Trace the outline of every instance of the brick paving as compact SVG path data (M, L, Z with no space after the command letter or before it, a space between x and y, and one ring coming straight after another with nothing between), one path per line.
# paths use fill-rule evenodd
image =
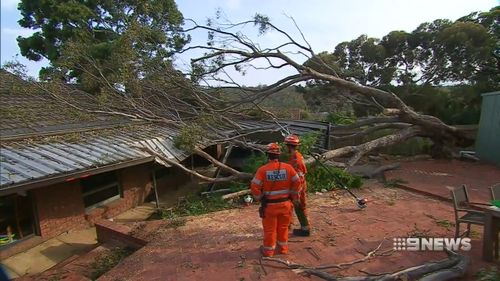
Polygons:
M402 162L399 169L386 172L386 176L387 180L393 180L400 179L405 181L401 185L406 188L415 191L441 199L447 200L451 200L450 192L450 188L466 184L471 201L476 202L488 202L491 197L489 187L500 182L500 168L494 165L479 163L454 160L422 160L416 161Z

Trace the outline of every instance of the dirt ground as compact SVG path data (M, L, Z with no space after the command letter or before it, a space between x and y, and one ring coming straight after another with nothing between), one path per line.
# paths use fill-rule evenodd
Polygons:
M145 238L151 242L124 260L116 267L103 276L98 280L285 280L321 280L316 277L308 277L299 275L281 265L265 262L263 269L258 262L260 255L258 250L262 239L262 229L256 205L224 211L201 216L189 218L186 225L174 228L166 221L154 221L135 223L135 235ZM290 237L290 254L286 256L277 256L294 262L313 266L348 262L362 257L386 239L380 251L392 250L392 238L422 235L434 237L453 237L454 231L452 206L448 203L396 188L386 188L376 182L369 182L358 192L369 200L369 207L363 210L358 210L352 198L341 191L311 195L309 201L310 211L314 232L311 237ZM350 276L391 272L426 262L439 260L446 257L442 252L409 252L397 251L385 256L378 256L348 268L328 270L332 274L340 276ZM472 257L467 276L463 280L475 280L474 273L479 269L498 265L481 261L481 227L473 228L472 251L463 253ZM320 257L318 261L305 247L312 247Z

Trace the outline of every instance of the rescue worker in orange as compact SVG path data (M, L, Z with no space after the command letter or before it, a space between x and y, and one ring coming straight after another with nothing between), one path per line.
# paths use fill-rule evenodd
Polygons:
M302 154L296 149L300 144L300 140L298 136L294 135L288 135L285 139L285 143L288 148L288 152L290 153L290 157L289 164L294 168L298 175L300 179L301 188L299 194L299 204L294 205L295 212L300 223L301 227L300 229L294 229L292 234L299 236L310 236L310 222L307 214L306 201L307 184L305 178L306 172L307 174L307 169L304 163Z
M267 153L269 162L258 169L251 183L251 190L252 194L256 200L261 202L261 206L259 212L262 221L264 233L263 245L261 251L263 256L270 257L276 254L288 254L288 227L290 223L292 214L292 201L298 202L298 195L300 184L300 180L294 168L286 163L279 162L280 149L279 145L275 143L270 143L267 148Z

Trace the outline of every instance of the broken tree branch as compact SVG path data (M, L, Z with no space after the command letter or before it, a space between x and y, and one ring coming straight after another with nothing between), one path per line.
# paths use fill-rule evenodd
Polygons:
M393 273L383 273L375 275L365 276L358 276L338 277L322 270L334 268L341 269L366 261L372 257L377 256L377 252L385 240L383 240L378 247L368 253L365 257L349 262L331 265L317 266L316 267L299 264L292 261L270 257L265 257L261 260L275 262L284 265L298 274L306 274L313 275L328 281L389 281L408 280L431 281L442 281L453 280L461 277L465 274L467 267L470 262L470 258L447 250L448 258L437 262L431 262L401 270Z
M411 124L403 123L381 123L383 124L378 124L368 128L364 130L354 134L345 135L341 136L334 136L336 135L331 136L332 139L336 141L340 141L348 139L357 138L363 137L371 134L377 131L385 129L403 129L411 126Z
M321 155L321 159L328 160L353 154L353 156L348 160L347 166L353 166L362 156L371 151L377 149L393 145L418 135L422 131L417 127L413 126L408 128L401 130L393 134L381 137L371 141L354 146L347 146L332 150L326 152ZM307 164L311 164L316 160L313 158L309 158L304 161Z
M245 189L247 190L243 190L236 192L228 194L222 196L222 199L225 200L236 198L241 196L246 195L251 193L250 189Z
M174 166L189 174L194 176L199 179L204 183L208 182L209 183L219 183L250 180L254 176L250 174L238 172L230 176L219 178L214 178L203 175L191 169L187 168L183 165L174 160L169 159L163 155L158 153L155 151L147 147L138 146L138 148L146 152L155 157L155 161L160 164L165 166L170 167L169 165Z

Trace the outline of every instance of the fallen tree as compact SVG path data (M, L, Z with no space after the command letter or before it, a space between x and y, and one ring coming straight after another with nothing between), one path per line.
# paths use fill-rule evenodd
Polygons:
M315 53L302 32L297 28L302 38L295 39L288 33L271 23L267 17L258 14L251 20L238 23L232 23L226 22L218 24L212 21L210 25L200 25L191 20L192 27L185 30L189 32L203 30L209 34L209 39L206 45L189 46L180 52L185 52L198 49L205 51L204 55L192 59L192 68L198 71L190 74L203 82L214 81L225 84L224 89L231 89L246 97L218 105L225 111L230 111L237 107L240 111L243 104L257 104L267 97L289 86L308 81L318 81L347 89L355 94L360 102L370 103L379 109L379 115L345 127L361 131L349 136L335 137L344 139L365 136L381 130L393 129L393 133L357 145L341 147L333 150L327 151L322 154L322 159L327 160L337 159L340 157L351 156L346 162L347 166L353 166L365 155L369 152L403 142L417 136L430 138L437 144L441 146L466 146L472 142L465 134L455 127L447 125L437 118L416 112L408 106L395 94L376 88L356 83L338 75L332 67L326 63ZM228 73L228 68L235 68L241 71L248 69L266 70L288 68L294 69L296 73L283 78L273 84L261 88L245 87L235 82ZM260 33L273 32L282 36L284 42L275 46L264 48L259 44L252 41L237 29L250 25L258 27ZM296 54L307 59L306 63L299 63L296 59ZM276 118L268 112L263 111L271 120ZM212 88L211 84L204 84L205 87ZM312 163L314 159L308 159L307 163Z
M437 118L414 111L395 94L372 86L364 85L337 74L336 70L317 55L300 30L298 39L272 23L265 16L256 15L253 19L238 23L210 21L205 26L188 19L184 33L206 32L208 40L205 44L186 46L177 53L199 51L192 60L190 70L184 73L173 68L171 61L163 60L148 64L137 64L147 52L139 53L129 46L141 45L142 37L131 34L114 55L127 64L125 68L109 68L88 48L83 36L72 38L61 51L59 60L55 65L59 70L42 83L32 83L37 90L42 90L58 101L76 110L92 114L107 114L164 125L178 132L176 143L179 148L205 158L229 175L220 178L203 175L188 167L153 150L146 150L158 163L179 168L183 171L198 178L203 182L216 183L239 181L249 182L253 175L237 171L205 152L201 148L214 144L227 144L259 150L263 149L262 144L253 143L246 137L253 133L276 130L276 128L263 128L248 130L234 120L251 118L252 111L258 111L265 119L272 120L280 127L278 117L261 106L267 98L289 87L308 82L327 83L354 93L356 102L368 104L377 109L377 115L337 129L347 129L357 131L347 136L334 136L337 140L364 137L390 128L390 133L357 144L340 147L322 152L319 158L323 161L333 161L338 166L352 167L364 156L373 151L400 143L415 137L428 137L438 146L468 146L472 140L457 128L446 124ZM438 262L425 264L389 274L339 278L324 271L329 268L340 268L364 261L377 255L377 249L360 260L347 264L312 267L275 259L266 260L281 263L298 272L317 276L326 280L400 280L405 278L411 280L448 280L463 275L469 262L469 258L449 252L449 259ZM267 86L257 87L242 86L233 79L231 69L243 73L248 70L263 71L286 69L293 70L293 74L286 76ZM61 82L60 76L66 76L70 72L85 73L101 91L89 94L96 101L84 104L74 99L75 95L89 95L70 85ZM251 40L241 29L247 27L256 28L259 36L269 31L281 36L282 41L273 46L265 46ZM228 198L248 193L247 190L234 194L224 195ZM107 77L114 77L119 83L110 82ZM312 163L315 159L309 158L305 163ZM288 133L283 127L278 129L283 133Z
M116 71L115 75L126 80L128 73L103 68L100 63L78 38L73 38L61 52L61 57L57 66L62 70L43 83L33 84L59 101L77 110L95 114L107 114L165 125L180 131L176 142L180 148L205 158L230 176L219 178L204 176L177 162L157 156L158 162L176 166L205 182L219 183L233 181L248 181L251 176L233 169L215 159L200 148L213 144L228 144L262 151L263 145L250 142L246 136L256 132L276 131L276 128L263 128L248 130L239 125L235 120L250 118L251 111L259 111L266 119L275 121L280 132L287 133L275 115L261 106L267 98L288 87L307 82L326 83L347 89L356 96L348 98L357 102L369 104L378 109L378 115L361 120L353 124L338 127L336 131L355 130L353 134L340 136L333 135L334 139L344 139L364 137L389 129L390 133L357 144L340 147L322 152L320 160L334 162L338 166L352 167L364 156L374 151L403 142L415 137L429 137L438 147L449 146L466 146L472 141L457 128L444 123L438 118L416 112L402 101L397 95L384 90L350 81L349 77L340 77L332 66L325 62L316 54L300 29L298 39L269 21L267 17L257 14L252 20L236 23L211 21L206 25L201 25L191 20L187 20L184 34L204 32L208 35L206 44L188 44L177 53L199 51L191 61L191 68L186 72L175 70L169 62L141 66L144 77L127 82L126 86L114 84L107 80L105 75L95 75L104 71ZM94 82L102 86L101 92L90 94L96 99L96 103L82 104L71 98L81 91L58 82L57 75L65 75L69 70L93 74ZM265 87L249 87L241 85L232 78L231 69L241 72L251 69L257 71L280 70L286 68L295 72ZM255 28L260 35L270 31L282 37L282 41L274 46L265 46L251 40L240 29L248 27ZM122 54L130 57L130 61L139 60L141 55L130 49ZM309 158L305 163L312 163L315 159ZM300 63L304 58L306 63Z

